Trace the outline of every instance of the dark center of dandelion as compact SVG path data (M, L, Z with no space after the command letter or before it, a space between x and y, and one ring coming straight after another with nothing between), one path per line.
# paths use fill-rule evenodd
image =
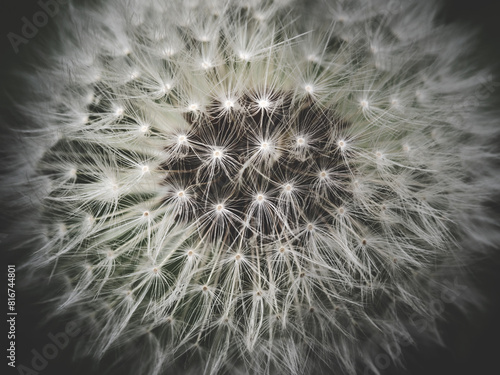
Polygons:
M190 113L185 116L190 126L190 132L176 135L176 142L166 148L169 158L161 167L167 172L165 184L172 187L172 194L164 199L174 203L174 191L177 199L184 199L184 206L179 202L177 214L188 222L196 221L199 231L213 240L233 241L242 236L246 238L258 238L262 241L274 241L280 238L289 238L299 231L307 230L312 223L331 222L332 216L349 200L346 155L343 149L345 141L339 147L339 140L349 124L343 120L333 111L319 108L313 100L294 102L290 94L276 93L264 99L257 100L251 95L245 95L229 109L221 102L212 102L205 113Z

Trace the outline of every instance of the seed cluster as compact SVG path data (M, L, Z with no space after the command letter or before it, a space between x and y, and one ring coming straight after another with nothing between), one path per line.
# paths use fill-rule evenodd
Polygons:
M339 138L345 131L348 124L337 117L334 112L315 107L314 102L310 99L291 104L292 96L282 93L270 93L266 108L259 108L259 100L252 100L252 95L248 94L236 102L229 112L220 110L224 103L213 103L206 114L186 115L190 128L189 132L177 134L177 142L166 148L168 159L160 167L167 172L164 184L170 187L166 201L174 199L185 203L184 207L187 211L178 212L179 217L196 223L202 237L206 234L212 241L223 240L229 246L236 241L253 237L257 242L269 244L280 240L290 242L302 231L314 229L314 225L329 224L352 196L349 192L348 154L342 150L344 141Z
M33 124L19 149L35 150L28 167L14 175L29 175L30 192L37 190L37 214L30 218L40 228L29 266L50 278L57 287L58 312L72 314L89 330L83 344L86 354L120 356L128 349L135 360L138 344L147 349L131 371L135 374L194 373L317 374L331 372L366 373L359 363L376 370L371 350L396 345L411 336L410 317L417 315L432 323L437 315L426 303L437 299L445 283L443 268L457 270L466 256L459 242L471 234L466 218L485 197L477 192L482 181L462 158L465 150L485 151L464 125L455 123L456 116L480 124L466 93L480 86L469 68L454 67L464 49L447 46L456 29L436 29L430 21L435 10L424 2L357 0L348 1L236 0L130 0L71 4L67 12L76 23L60 23L60 45L45 57L28 80L36 95L26 107L26 116Z

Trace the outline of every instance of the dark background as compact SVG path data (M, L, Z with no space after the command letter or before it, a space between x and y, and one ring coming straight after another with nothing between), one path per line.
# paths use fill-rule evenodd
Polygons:
M405 355L407 370L389 369L389 374L406 375L462 374L495 375L500 374L500 249L494 253L492 258L481 260L473 277L487 302L484 311L473 311L467 318L452 310L445 311L450 323L443 332L443 338L448 348L437 347L412 349ZM491 63L500 64L500 3L495 0L447 0L442 17L449 21L459 21L472 26L481 28L478 55L482 54ZM55 323L48 327L40 328L37 324L44 314L38 304L34 303L37 296L19 292L17 299L17 363L31 367L32 349L40 351L49 341L47 336L48 332L56 333L61 331L61 322ZM22 49L29 46L20 45L21 53L16 55L7 38L9 31L19 34L22 24L21 17L25 16L29 19L40 9L36 1L18 0L3 0L0 6L0 71L22 59ZM78 340L72 340L69 347L60 353L40 374L45 375L69 374L74 375L92 374L90 361L71 362L72 345ZM4 268L8 262L16 262L18 254L9 253L7 248L1 248L2 269L0 283L5 286L6 276ZM7 374L19 374L6 365L6 359L3 354L0 363L2 374L7 367ZM1 353L5 352L7 326L1 335ZM498 78L494 81L500 82L500 70L497 65ZM491 205L492 211L499 211L500 207ZM18 271L17 278L22 279L23 273ZM57 22L59 15L48 22ZM28 43L36 43L37 36ZM4 302L0 302L4 311ZM500 98L500 91L495 94ZM96 370L95 374L103 373ZM1 81L0 88L4 89Z

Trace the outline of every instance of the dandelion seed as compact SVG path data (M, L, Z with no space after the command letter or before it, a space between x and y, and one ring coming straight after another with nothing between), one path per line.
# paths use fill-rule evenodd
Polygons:
M124 108L122 107L116 107L114 111L114 115L117 117L119 117L123 116L124 112Z
M167 47L163 49L163 55L166 57L170 57L174 56L176 52L173 48L169 47Z
M257 104L259 108L264 110L269 108L271 104L271 102L267 99L261 99L257 101Z
M300 137L298 139L297 137L296 143L298 147L301 147L306 146L306 142L304 138Z
M75 168L70 168L67 173L68 178L73 179L75 179L77 176L77 169Z
M209 69L213 67L211 66L213 66L211 62L207 60L204 60L201 64L201 65L204 70L208 70Z
M219 149L215 149L212 154L214 159L218 159L218 160L222 159L224 155L223 151Z
M312 54L307 56L307 60L311 62L318 63L320 61L318 57L315 55Z
M272 146L272 143L268 141L265 141L261 143L260 148L263 152L266 152L270 150Z
M132 80L136 80L138 77L139 79L140 73L137 71L133 71L130 75L130 79Z
M238 56L241 60L245 61L249 61L251 57L251 56L248 52L244 51L240 51L238 54Z

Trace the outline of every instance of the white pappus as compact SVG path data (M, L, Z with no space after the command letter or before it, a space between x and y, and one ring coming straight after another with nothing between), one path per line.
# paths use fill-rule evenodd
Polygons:
M438 6L430 1L326 0L322 1L278 0L227 1L110 0L86 3L71 0L45 40L29 45L30 67L19 68L19 87L11 96L19 120L3 124L17 141L8 140L2 190L5 209L20 218L14 245L31 253L23 265L36 285L42 277L49 279L51 317L73 316L85 329L76 354L129 362L133 374L262 374L381 373L373 355L386 349L395 365L403 361L399 349L425 335L412 324L415 315L428 322L426 336L438 339L437 314L428 304L447 291L455 294L453 302L462 308L473 297L452 288L466 283L466 266L499 236L483 206L498 193L498 178L492 166L498 155L490 141L498 132L498 117L475 99L493 75L467 58L474 39L457 26L437 23Z

